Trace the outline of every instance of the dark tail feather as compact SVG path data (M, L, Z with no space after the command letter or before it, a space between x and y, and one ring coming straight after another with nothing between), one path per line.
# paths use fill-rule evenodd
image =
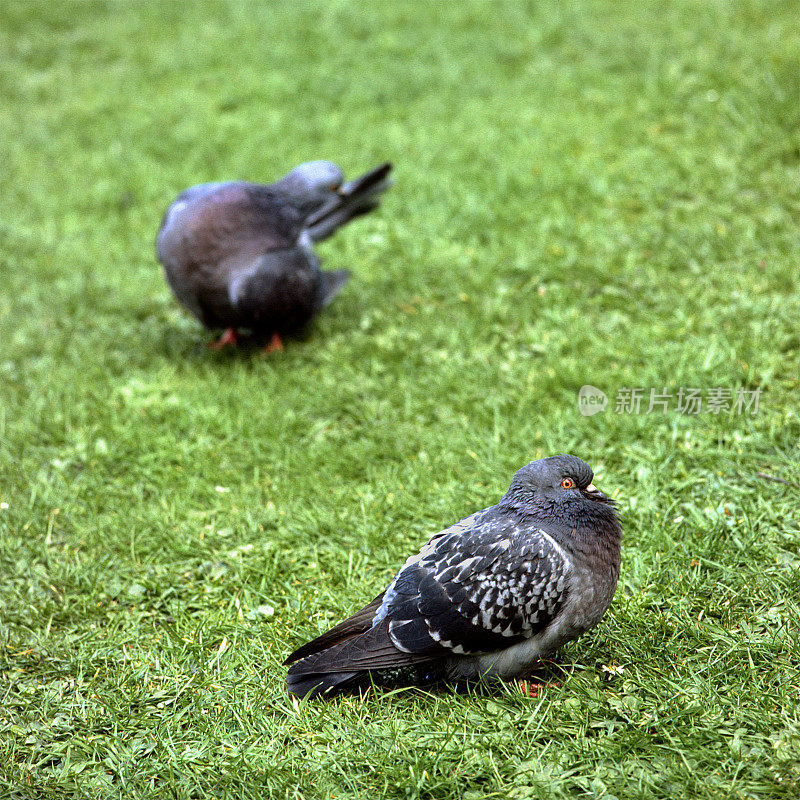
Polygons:
M283 663L287 665L299 660L318 653L355 636L365 633L372 627L375 615L383 600L384 592L381 592L376 598L363 608L326 632L292 652Z
M319 307L325 307L335 298L350 277L349 271L343 269L333 271L323 272L319 290Z
M403 671L435 660L431 654L417 654L400 651L393 643L389 635L389 624L385 620L363 633L357 634L321 651L314 653L292 663L287 675L288 688L292 694L301 695L309 693L315 696L325 692L335 693L352 690L368 683L373 673Z
M338 673L292 674L291 669L287 677L287 684L289 693L298 697L315 697L325 694L332 695L357 689L368 677L368 673L363 671Z
M379 195L391 186L388 176L392 168L391 164L387 162L354 180L343 185L337 195L312 214L306 221L306 229L313 240L318 241L325 239L337 229L351 220L374 209L380 202Z

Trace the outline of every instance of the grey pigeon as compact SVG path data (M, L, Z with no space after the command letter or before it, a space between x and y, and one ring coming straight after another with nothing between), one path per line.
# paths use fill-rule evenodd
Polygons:
M390 184L388 177L392 165L386 163L347 183L340 168L329 161L313 161L300 165L276 183L265 185L242 182L211 183L194 186L181 193L166 212L157 238L157 252L175 296L209 329L228 329L216 345L235 344L237 331L245 328L264 341L272 336L271 348L280 348L281 336L298 332L336 296L350 275L346 270L323 272L312 246L354 218L377 207L380 195Z
M291 664L287 678L290 693L299 696L357 690L373 683L381 686L420 685L444 681L456 685L482 678L514 679L527 675L536 664L599 623L612 600L619 575L621 530L612 501L592 485L593 471L576 456L560 455L528 463L516 473L509 489L498 504L475 513L432 537L418 554L409 558L385 591L357 613L292 653L284 663Z

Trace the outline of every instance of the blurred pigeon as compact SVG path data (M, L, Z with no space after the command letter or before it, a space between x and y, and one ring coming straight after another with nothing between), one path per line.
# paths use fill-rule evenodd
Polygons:
M422 685L442 681L459 684L484 677L507 679L523 677L539 662L599 623L611 602L619 575L621 530L612 501L594 487L592 469L576 456L560 455L529 463L516 473L508 491L498 504L477 512L432 537L418 554L409 558L385 591L359 612L289 655L287 683L290 693L299 696L357 690L373 683L381 686Z
M215 347L236 343L237 329L249 329L257 338L273 338L268 349L281 349L281 335L297 332L334 298L350 276L346 270L323 272L312 246L351 220L377 207L380 194L389 187L390 163L383 164L347 184L339 167L329 161L313 161L298 166L278 182L268 185L234 182L201 184L183 191L167 211L157 238L157 252L175 296L208 328L227 329Z

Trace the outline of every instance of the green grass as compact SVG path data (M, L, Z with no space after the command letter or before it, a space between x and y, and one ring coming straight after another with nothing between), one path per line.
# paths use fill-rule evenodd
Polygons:
M800 308L798 28L796 2L472 2L446 3L31 2L6 0L0 11L0 275L0 797L357 798L795 798L800 790L800 489L756 477L760 471L800 484ZM293 705L285 693L282 660L291 649L371 598L429 534L498 499L519 465L556 451L580 454L595 467L598 484L618 499L626 532L620 590L602 626L565 650L547 675L557 683L533 701L508 688L462 695L408 691ZM154 257L154 237L166 205L188 184L227 178L270 180L311 158L334 158L351 176L387 158L396 163L396 183L381 211L347 228L320 249L328 268L350 267L353 281L303 340L274 357L206 352L207 334L175 304ZM619 387L761 389L759 414L615 414ZM611 401L606 413L582 417L575 396L584 383L604 388Z

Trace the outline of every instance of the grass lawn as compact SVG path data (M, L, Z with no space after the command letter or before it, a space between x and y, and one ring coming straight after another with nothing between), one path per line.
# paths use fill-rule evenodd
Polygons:
M390 2L38 2L3 0L0 23L0 798L132 797L221 798L796 798L800 792L800 256L798 34L796 2ZM595 467L597 485L617 498L626 530L620 588L605 621L545 670L553 684L534 700L509 687L461 694L412 690L294 705L285 693L283 658L296 646L372 598L430 534L499 498L519 465L559 451L581 455ZM334 158L350 176L390 158L397 177L381 211L351 225L319 248L327 267L353 270L350 285L301 340L273 357L206 351L207 334L172 299L154 256L154 237L167 204L191 183L234 178L268 181L313 158ZM679 390L697 387L707 407L715 389L759 393L759 411L678 413ZM605 412L583 417L576 396L588 383L610 398ZM624 388L644 389L641 413L616 413ZM647 413L651 390L673 397Z

